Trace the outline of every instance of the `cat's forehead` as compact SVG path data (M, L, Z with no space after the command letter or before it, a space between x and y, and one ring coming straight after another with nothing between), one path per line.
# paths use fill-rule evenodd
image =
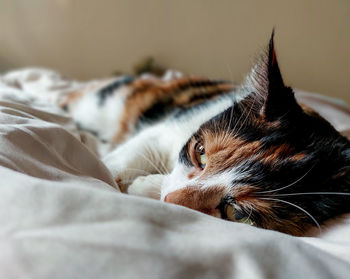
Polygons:
M311 134L315 135L322 134L323 137L328 135L321 132L327 130L330 136L337 134L334 128L321 116L313 109L303 104L298 103L298 111L286 111L286 113L272 121L266 119L264 115L260 115L254 108L254 103L250 100L249 97L243 98L238 102L236 102L230 107L206 122L198 129L197 134L210 136L212 134L216 135L222 133L225 135L222 139L227 139L229 135L230 138L243 139L250 142L251 141L261 140L265 144L268 142L279 142L282 144L284 140L290 143L301 138L305 139Z
M287 162L290 164L298 163L307 157L307 153L287 142L270 143L264 138L251 141L237 135L228 131L215 132L215 131L208 130L201 133L201 139L205 147L205 151L208 159L208 163L205 172L209 174L219 173L229 170L234 166L253 165L262 164L268 166L273 166L277 164L283 164ZM194 138L192 141L196 141Z

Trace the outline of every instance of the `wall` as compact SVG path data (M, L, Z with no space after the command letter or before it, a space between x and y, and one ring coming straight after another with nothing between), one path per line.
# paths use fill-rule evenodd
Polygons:
M160 64L187 72L240 81L247 72L259 51L266 45L273 26L276 28L276 42L278 58L286 83L291 86L342 98L350 102L350 1L308 0L285 1L281 0L256 1L210 0L179 0L175 1L159 0L99 0L0 0L0 71L31 65L36 65L54 68L69 76L81 79L86 79L105 76L116 70L130 71L130 66L144 56L153 55Z

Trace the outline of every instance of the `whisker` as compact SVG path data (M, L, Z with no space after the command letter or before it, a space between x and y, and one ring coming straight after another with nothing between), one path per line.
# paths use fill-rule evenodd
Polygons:
M250 212L247 218L250 219L251 216L253 211L253 207L251 207L250 210Z
M144 159L145 160L152 166L153 166L156 171L160 174L165 174L162 170L158 169L160 168L156 166L155 163L154 163L148 158L143 154L142 153L138 153L138 155L142 156Z
M245 113L246 109L244 106L243 110L244 110L241 114L239 118L236 122L234 127L233 128L231 132L233 134L235 134L235 129L236 131L237 126Z
M225 130L229 130L232 122L233 114L233 108L235 104L235 101L233 97L230 97L232 102L230 109L230 118L228 124L224 125L226 126L225 129Z
M273 196L290 196L307 195L339 195L350 196L350 193L338 192L303 192L299 193L295 193L283 194L276 194Z
M315 218L307 211L301 207L297 205L287 201L279 199L269 198L259 198L265 200L278 201L295 207L302 211L313 220L313 221L317 226L319 230L320 234L322 231L322 230L319 224Z
M226 67L230 75L230 80L234 80L233 75L232 69L229 63L227 61L226 63Z
M232 131L233 134L238 134L246 123L246 122L249 118L251 113L252 113L253 108L256 102L256 99L253 99L255 100L251 103L247 114L246 113L246 107L243 108L244 110ZM241 118L241 116L244 114L246 114L246 116L242 123L241 124L237 131L235 131L236 127L238 124Z
M164 173L162 174L169 174L169 171L167 167L163 161L161 157L159 152L156 153L157 157L158 161L159 161L160 165L162 168Z
M135 171L144 173L148 175L151 175L152 173L146 171L141 169L133 168L125 168L127 169L123 169L123 171L128 171L132 172Z
M225 130L229 130L230 129L231 121L232 123L233 111L233 105L232 103L230 110L230 117L229 121L225 126Z
M285 189L290 187L294 185L300 181L304 178L305 178L308 173L312 170L314 166L312 167L301 177L292 183L287 185L288 186L286 186L276 189L265 191L255 192L258 194L271 193Z

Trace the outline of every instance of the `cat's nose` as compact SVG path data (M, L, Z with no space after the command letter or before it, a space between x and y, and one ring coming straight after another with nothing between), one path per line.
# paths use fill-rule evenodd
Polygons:
M165 202L171 203L187 207L216 217L221 217L220 210L217 208L221 201L228 191L225 187L221 186L212 186L204 189L196 186L189 186L177 190L166 195L164 199Z

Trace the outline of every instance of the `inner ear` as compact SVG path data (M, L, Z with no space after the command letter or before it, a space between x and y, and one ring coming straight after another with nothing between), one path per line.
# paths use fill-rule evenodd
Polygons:
M291 88L285 86L280 71L274 46L274 33L273 31L267 49L253 68L250 75L248 77L245 86L252 91L247 97L248 104L254 108L254 111L264 118L269 121L273 121L295 110L298 106Z

